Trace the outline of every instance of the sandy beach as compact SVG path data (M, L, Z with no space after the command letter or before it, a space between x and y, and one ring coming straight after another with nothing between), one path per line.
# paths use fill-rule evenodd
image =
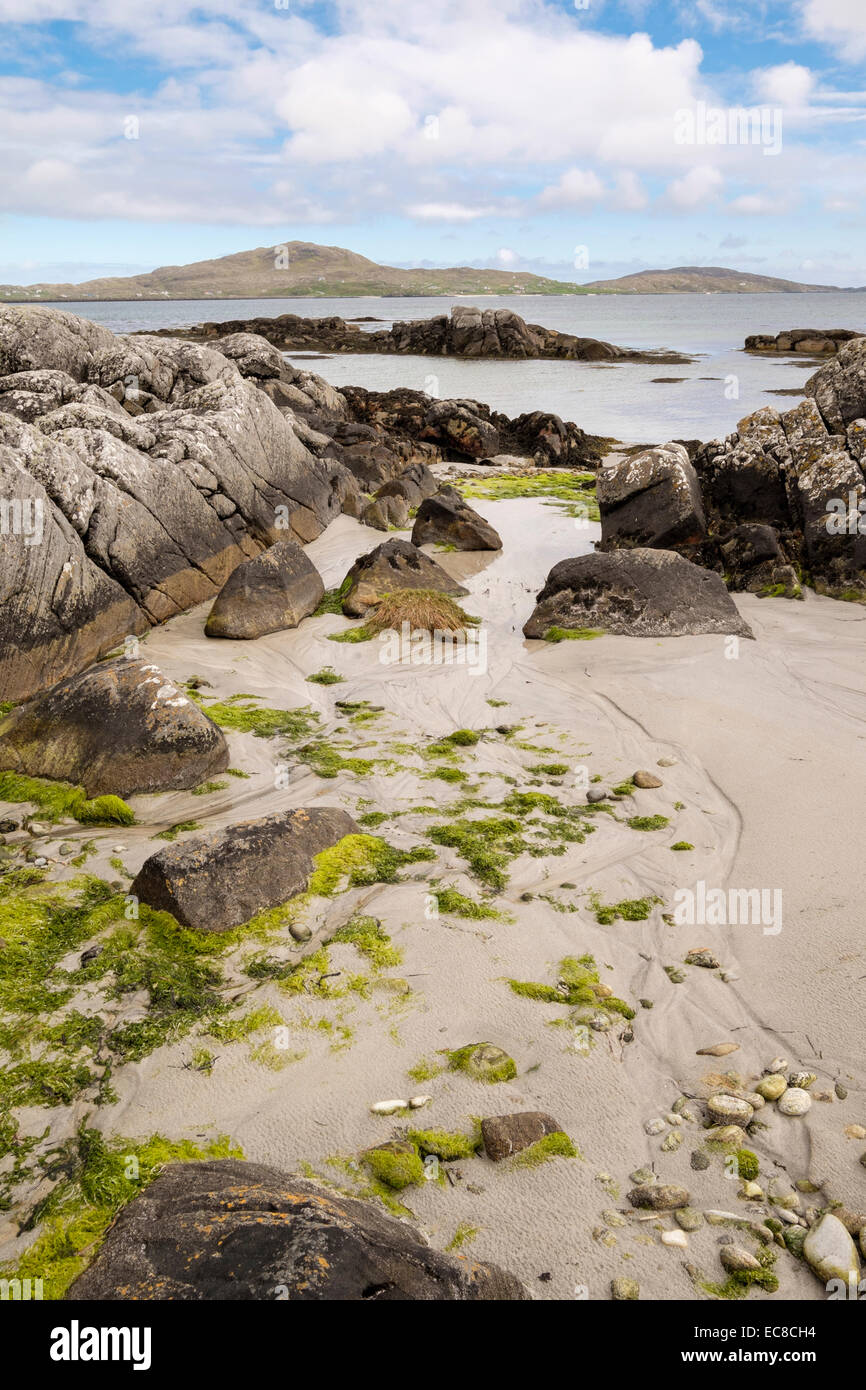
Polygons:
M269 1004L283 1022L229 1045L190 1036L114 1073L117 1101L94 1112L83 1103L52 1111L52 1134L71 1134L86 1113L106 1134L204 1139L227 1133L249 1159L355 1190L364 1182L358 1156L371 1145L413 1126L471 1133L476 1117L539 1109L554 1116L580 1153L531 1167L477 1156L442 1166L442 1177L399 1194L435 1247L494 1261L522 1279L536 1299L608 1298L612 1278L636 1279L643 1299L706 1299L724 1275L719 1262L720 1227L708 1221L669 1247L661 1234L680 1230L672 1214L636 1213L625 1197L639 1168L689 1189L691 1207L750 1218L767 1205L746 1200L719 1153L697 1170L691 1156L704 1148L700 1105L672 1107L713 1092L712 1076L734 1072L748 1092L774 1057L817 1073L809 1115L791 1119L766 1106L752 1142L762 1176L810 1182L828 1198L857 1209L862 1145L845 1128L866 1123L866 1098L858 1075L866 956L855 909L856 831L866 817L864 698L866 691L866 611L806 592L804 603L736 595L756 641L711 636L544 643L524 640L520 629L553 562L591 550L599 531L540 501L475 502L504 539L498 554L437 553L436 559L470 591L463 606L483 621L485 669L385 664L380 641L346 645L327 640L349 624L333 613L249 643L205 639L206 604L150 631L140 650L179 685L197 676L206 702L249 692L274 709L312 708L344 757L372 759L372 769L324 778L283 750L283 740L229 732L232 766L249 775L203 797L180 791L130 799L138 824L100 833L88 870L112 878L118 855L130 877L153 851L156 832L186 820L211 829L281 808L324 804L382 817L374 832L401 850L430 845L428 828L454 820L453 804L470 793L499 804L512 790L551 793L565 805L585 804L587 780L611 789L646 768L664 784L608 803L585 838L509 864L507 887L491 896L456 850L435 845L435 860L409 865L399 880L312 899L304 914L314 937L302 946L281 932L276 954L300 961L357 913L374 915L402 956L354 989L343 986L364 964L349 943L329 948L333 987L289 994L272 981L255 982L240 968L250 949L234 952L226 979L239 1010ZM636 1010L626 1031L574 1027L568 1006L515 994L509 980L556 985L560 960L589 953L612 991ZM676 925L675 896L701 882L709 888L781 890L781 924ZM331 589L372 542L370 531L343 515L306 549ZM517 1063L514 1080L487 1086L447 1067L444 1053L482 1040L503 1048ZM437 780L422 749L460 728L479 732L479 742L457 749L465 783ZM781 1255L778 1293L751 1297L824 1298L824 1289L804 1264ZM437 909L434 892L447 886L496 911L475 920ZM371 1114L375 1102L422 1093L433 1099L412 1117ZM645 919L600 921L600 906L649 901ZM33 1238L0 1225L0 1259L16 1258ZM113 1003L117 1023L145 1016L134 995ZM204 1040L216 1058L209 1073L189 1066L193 1049ZM687 951L710 947L720 969L683 965ZM667 818L660 829L639 832L626 823L632 816ZM327 687L305 679L329 665L343 680ZM44 1124L44 1111L21 1112L20 1133ZM695 1054L724 1041L738 1048L724 1059ZM348 716L336 700L360 706Z

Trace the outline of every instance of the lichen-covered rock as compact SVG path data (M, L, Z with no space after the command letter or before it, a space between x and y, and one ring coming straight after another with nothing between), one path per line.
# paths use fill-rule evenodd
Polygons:
M379 602L382 596L399 589L425 589L455 595L464 595L467 591L449 576L445 570L416 546L409 542L394 538L384 543L359 558L350 569L341 587L343 613L350 617L362 617Z
M313 857L348 835L360 833L358 826L346 812L333 808L317 807L278 813L232 825L226 829L195 837L162 849L146 860L129 890L146 904L173 914L182 925L206 931L224 931L246 922L263 910L279 905L306 889L313 869Z
M598 471L597 496L601 515L602 549L624 546L667 548L688 544L698 544L707 533L699 480L685 448L679 443L669 443L616 461Z
M524 1301L530 1297L518 1280L498 1267L431 1249L415 1226L388 1215L376 1205L346 1197L309 1181L297 1180L273 1168L234 1160L172 1164L119 1215L91 1266L73 1283L68 1296L73 1300L324 1301Z
M641 1183L627 1193L630 1204L639 1209L648 1209L658 1211L671 1211L689 1206L690 1199L688 1190L676 1185L651 1183Z
M228 578L212 607L205 625L205 635L214 638L255 639L269 633L295 627L306 617L313 613L324 595L324 584L315 566L296 542L286 540L275 544L258 556L241 563Z
M412 533L412 543L417 546L436 542L450 545L459 551L496 550L502 549L502 541L494 528L464 500L458 490L452 487L443 487L433 495L422 501L418 509Z
M598 629L615 634L648 637L711 633L752 637L751 629L738 612L720 576L669 551L637 548L592 554L564 560L553 567L537 597L537 606L522 630L527 637L543 638L552 629Z
M90 798L112 793L121 796L194 787L227 768L229 757L225 736L202 710L152 664L142 660L121 658L100 663L82 674L68 678L27 703L14 708L0 723L0 769L82 785Z

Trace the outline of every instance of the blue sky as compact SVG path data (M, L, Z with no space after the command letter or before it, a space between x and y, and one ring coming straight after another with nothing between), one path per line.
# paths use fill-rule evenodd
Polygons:
M295 239L343 245L384 263L524 267L561 278L588 280L661 265L718 264L821 283L866 285L866 0L411 0L311 4L298 0L148 0L0 0L0 114L4 176L0 184L0 282L78 281L104 274L125 274ZM736 107L752 114L739 127L729 114Z

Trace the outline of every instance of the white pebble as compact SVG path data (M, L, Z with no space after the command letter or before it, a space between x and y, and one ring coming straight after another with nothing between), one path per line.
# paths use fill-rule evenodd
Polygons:
M374 1104L370 1107L371 1113L378 1114L389 1115L397 1112L401 1110L409 1108L409 1103L402 1099L391 1099L378 1102Z
M777 1104L777 1108L782 1114L795 1117L804 1115L811 1107L811 1097L807 1091L799 1088L789 1086L780 1098Z
M782 1073L788 1068L788 1060L783 1057L777 1057L771 1062L765 1070L766 1073Z
M421 1108L432 1101L432 1096L422 1094L410 1098L409 1103L410 1108L415 1109Z
M688 1238L686 1232L680 1230L662 1231L661 1238L661 1242L666 1245L678 1248L688 1248Z

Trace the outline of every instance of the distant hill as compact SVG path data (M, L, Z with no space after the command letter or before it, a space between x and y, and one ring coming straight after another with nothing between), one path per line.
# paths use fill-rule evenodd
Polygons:
M293 241L181 266L165 266L143 275L95 279L79 284L0 285L0 302L210 299L401 297L534 294L571 295L586 293L784 293L829 292L837 287L805 284L718 267L682 267L644 272L583 285L550 279L527 272L461 267L445 269L404 269L385 266L343 248Z
M802 283L719 267L684 266L665 270L648 270L610 280L597 281L584 285L585 291L643 294L698 293L722 293L731 294L837 292L840 287Z
M381 265L345 249L294 241L182 266L162 267L144 275L97 279L78 284L39 284L27 286L0 286L0 300L8 302L70 301L156 299L309 298L376 296L428 296L531 293L553 295L582 293L582 287L527 273L462 267L447 269L400 269Z

